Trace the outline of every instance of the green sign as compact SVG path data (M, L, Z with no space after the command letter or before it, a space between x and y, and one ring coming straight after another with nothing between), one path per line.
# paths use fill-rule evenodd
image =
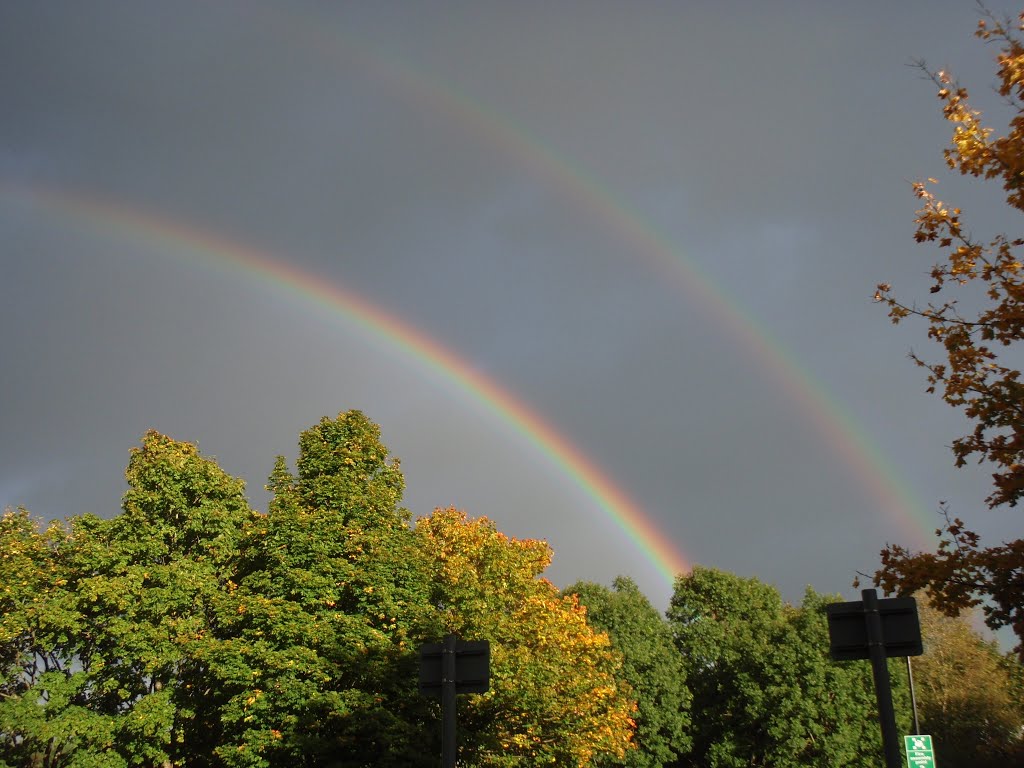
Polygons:
M935 768L936 766L931 737L930 735L910 735L905 737L905 745L907 758L908 768Z

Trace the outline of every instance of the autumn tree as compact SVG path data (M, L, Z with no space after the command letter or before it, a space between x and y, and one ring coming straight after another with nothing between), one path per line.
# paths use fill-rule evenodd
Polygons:
M267 515L250 510L242 484L190 445L150 431L131 455L122 512L108 520L87 514L43 528L22 509L0 517L0 766L52 768L125 768L135 766L418 768L435 765L439 752L438 705L418 693L418 648L450 631L493 641L493 689L463 706L463 763L468 766L588 765L609 755L620 759L631 746L635 705L608 636L587 625L584 608L541 577L552 556L546 544L505 538L490 522L447 509L412 525L409 512L400 506L405 480L373 421L351 410L301 433L295 473L279 458L268 483L273 496Z
M963 617L950 617L922 601L919 606L925 653L912 661L922 731L933 735L937 754L944 768L995 768L999 766L1020 765L1024 758L1024 668L1016 659L1002 655L996 642L982 638Z
M690 750L690 697L684 660L675 647L668 623L630 578L620 576L614 580L611 589L595 583L579 582L566 588L564 594L575 595L586 609L588 623L597 630L608 633L613 648L623 656L623 664L619 676L632 690L637 702L635 745L623 758L607 757L594 764L601 766L625 766L629 768L658 768L673 765L679 756Z
M621 759L632 744L634 702L630 690L617 675L623 659L612 647L607 635L591 628L575 595L561 595L555 586L541 576L553 555L544 541L514 539L501 534L487 518L471 519L456 509L444 509L418 521L415 529L430 565L431 602L437 607L442 632L453 632L464 638L491 642L491 690L460 703L460 764L476 768L531 765L591 766L609 756Z
M921 206L917 213L916 241L936 246L942 255L931 271L930 301L923 306L897 299L888 283L879 285L874 298L887 306L893 323L914 317L925 321L928 337L941 345L945 359L935 362L912 354L912 359L927 372L928 392L937 392L951 406L958 409L973 423L973 430L951 443L957 467L974 460L992 465L994 488L986 501L989 507L1016 506L1024 496L1024 384L1016 362L1024 336L1024 267L1019 257L1024 238L1006 233L984 238L972 233L959 207L937 198L934 178L912 186ZM978 535L948 513L937 553L916 553L898 545L886 547L873 581L889 592L908 594L923 590L937 607L952 614L966 607L981 605L990 627L1011 626L1021 642L1018 649L1024 659L1024 539L984 547ZM1002 135L983 121L981 112L970 105L967 90L948 73L920 66L935 84L945 118L953 125L953 138L944 155L949 168L964 175L1001 182L1007 207L1024 212L1024 45L1024 13L1016 23L991 17L980 20L976 35L983 40L998 44L998 90L1013 112Z
M824 606L829 601L809 590L800 608L785 604L776 589L759 581L698 566L689 574L678 577L667 615L680 653L686 664L693 705L693 751L678 764L706 768L764 765L791 768L813 765L841 765L853 768L873 768L882 762L882 745L871 673L866 662L834 663L828 657L829 641ZM909 726L909 707L905 679L893 669L894 696L902 727Z

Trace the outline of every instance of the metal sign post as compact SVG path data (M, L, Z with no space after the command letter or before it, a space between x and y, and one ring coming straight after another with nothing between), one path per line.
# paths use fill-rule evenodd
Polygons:
M909 689L911 700L913 716L913 734L920 734L920 725L919 721L914 683L910 657L907 656L906 661Z
M878 600L876 589L866 589L862 591L863 602L837 603L826 606L830 638L830 651L832 659L837 661L870 659L876 691L886 764L886 768L903 768L886 657L920 655L923 651L916 602L913 598L893 598Z
M442 643L424 644L420 650L420 691L425 696L440 697L442 701L442 768L455 768L457 755L456 722L456 696L461 693L483 693L489 689L489 670L490 650L489 641L462 641L454 634L448 634Z
M445 637L442 654L442 768L455 768L457 747L456 732L456 650L457 635L450 634Z
M867 633L868 646L879 710L879 719L882 732L884 754L888 768L902 768L902 759L899 747L899 736L896 726L891 691L891 683L888 669L881 616L878 609L877 593L873 588L862 592Z

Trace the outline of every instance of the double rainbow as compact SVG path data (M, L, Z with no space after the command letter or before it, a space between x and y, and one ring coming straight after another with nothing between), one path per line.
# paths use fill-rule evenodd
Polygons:
M385 57L313 20L279 15L275 8L262 8L271 21L301 36L301 45L336 64L357 61L377 81L422 108L441 116L457 129L507 157L616 236L626 251L666 277L705 313L805 415L831 453L875 503L872 512L898 522L916 546L924 546L934 525L932 517L841 403L799 363L793 355L691 259L682 248L601 183L508 118L394 56ZM306 306L316 306L389 347L484 407L576 485L628 538L668 583L691 564L681 548L660 532L645 511L569 439L520 399L436 340L336 282L326 283L269 253L115 201L48 187L0 186L2 194L29 201L109 234L151 244L158 241L205 265L236 272L271 286Z
M867 512L898 522L912 546L927 547L932 544L935 517L894 470L896 464L885 456L848 410L780 341L701 268L684 248L593 175L514 120L447 82L431 76L426 69L403 60L396 52L373 49L338 28L330 21L264 6L265 20L335 67L356 64L363 73L397 97L444 120L450 127L498 154L508 157L517 169L524 170L607 231L617 237L625 253L654 270L696 306L712 325L729 337L767 378L797 406L832 454L876 506Z

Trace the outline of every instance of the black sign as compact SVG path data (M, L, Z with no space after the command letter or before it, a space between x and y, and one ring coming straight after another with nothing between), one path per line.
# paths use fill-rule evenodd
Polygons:
M922 655L923 651L916 601L913 597L877 599L877 607L881 624L882 636L881 640L887 657L901 657ZM826 606L830 639L831 658L836 661L870 659L868 627L864 601L831 604Z
M455 693L483 693L489 689L490 648L488 641L466 641L458 640L455 644ZM444 643L433 643L423 645L420 650L420 690L423 695L434 697L441 697L443 688L443 667L445 647Z

